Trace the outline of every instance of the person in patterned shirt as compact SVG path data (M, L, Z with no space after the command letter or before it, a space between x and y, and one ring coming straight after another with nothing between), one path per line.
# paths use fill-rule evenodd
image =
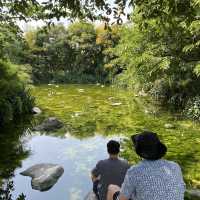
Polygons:
M161 158L167 153L167 147L162 143L160 141L156 133L145 131L141 134L133 135L131 138L135 148L136 153L143 159L136 165L131 167L127 172L123 183L121 189L115 185L109 185L108 187L107 200L164 200L184 200L185 185L180 167L177 163L163 159Z

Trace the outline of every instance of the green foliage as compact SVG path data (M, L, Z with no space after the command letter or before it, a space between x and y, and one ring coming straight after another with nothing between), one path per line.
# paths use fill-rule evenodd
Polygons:
M7 180L8 181L3 181L5 182L1 185L0 190L0 199L5 200L25 200L26 198L26 197L23 193L18 196L17 199L13 199L12 194L12 193L14 189L14 185L13 181Z
M109 77L112 80L111 76L112 77L119 73L121 69L121 68L118 64L118 67L113 68L113 66L110 61L116 58L116 56L113 52L113 48L117 45L120 39L120 35L122 27L115 25L112 26L106 29L105 28L104 26L100 25L96 30L97 34L96 43L99 44L102 50L102 58L104 67L109 74Z
M1 126L11 121L15 118L24 115L22 114L30 113L32 108L34 104L34 100L26 89L25 90L24 84L28 82L28 75L26 75L21 66L14 65L10 63L0 60L0 126Z
M188 100L188 101L184 110L184 112L185 116L190 118L194 120L198 120L199 122L200 118L200 97L198 96L197 96L193 98Z
M66 29L63 25L52 26L46 32L43 28L36 31L28 32L25 37L29 45L29 63L32 67L33 77L34 82L39 83L43 82L72 83L84 83L107 82L108 78L108 71L104 67L106 60L110 59L110 55L106 52L109 48L114 47L119 39L117 28L113 29L113 31L105 31L100 33L99 30L96 30L93 24L81 21L72 24Z
M199 85L200 81L199 76L199 55L200 49L199 42L200 38L199 23L199 5L193 1L177 1L165 0L161 2L156 0L154 1L136 1L134 12L132 19L133 24L127 25L121 35L121 40L119 44L113 51L117 57L109 63L113 68L117 68L120 64L124 71L115 78L115 83L120 86L127 87L138 90L144 89L144 90L149 92L163 103L173 105L177 108L182 108L190 97L196 96L200 91Z
M12 196L11 193L13 190L13 182L11 181L7 181L7 183L5 183L1 186L0 191L0 195L1 199L12 200Z
M71 71L69 68L69 72L70 71L77 74L78 76L82 74L87 74L92 75L97 78L97 82L100 77L99 76L103 75L103 71L101 67L98 62L98 54L100 53L100 49L98 45L96 43L96 34L93 23L91 24L84 22L80 22L82 23L75 23L68 27L68 37L69 43L74 53L73 54L73 58L75 58L72 62Z
M13 23L0 22L0 58L6 59L9 60L14 63L20 64L25 62L26 56L27 45L25 40L24 39L22 31L20 30L18 26Z
M35 0L23 0L19 1L1 0L0 3L0 21L12 21L18 19L20 20L37 19L47 20L48 23L50 19L55 19L59 20L61 17L73 19L79 18L80 19L87 19L91 20L102 19L108 22L110 20L109 16L112 14L116 20L116 22L120 24L122 21L121 16L125 15L124 12L126 5L134 2L131 0L118 0L114 1L116 5L111 5L111 2L108 0L89 0L85 1L73 0L61 0L55 1L49 0L45 1Z
M17 199L13 199L12 194L12 193L14 189L14 185L13 181L7 180L8 181L3 181L5 182L1 185L0 190L0 199L5 200L25 200L26 198L26 197L23 193L18 196Z
M36 82L48 82L52 80L53 78L54 73L60 70L63 70L63 65L68 62L67 61L67 56L69 51L71 50L66 47L68 47L66 42L65 41L66 35L65 37L66 32L65 28L62 26L57 26L52 28L46 32L42 29L40 29L36 31L26 33L25 37L28 43L29 47L29 59L28 61L32 67L32 77L35 83Z

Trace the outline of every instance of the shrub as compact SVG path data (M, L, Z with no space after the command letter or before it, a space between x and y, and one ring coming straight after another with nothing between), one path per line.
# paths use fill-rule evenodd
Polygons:
M189 100L188 101L184 110L184 115L189 118L191 118L195 120L198 120L199 122L200 118L200 96L195 96L197 97L192 98Z
M17 117L19 117L25 114L30 113L32 108L34 104L34 98L30 95L29 91L25 88L25 84L28 83L29 76L26 73L20 66L14 65L8 62L7 62L0 60L0 127L6 123L10 122L11 121Z
M0 188L0 199L10 200L14 200L12 196L12 193L14 189L14 185L13 181L7 180L9 181L4 181L2 186ZM18 200L25 200L26 198L26 196L22 193L15 199Z

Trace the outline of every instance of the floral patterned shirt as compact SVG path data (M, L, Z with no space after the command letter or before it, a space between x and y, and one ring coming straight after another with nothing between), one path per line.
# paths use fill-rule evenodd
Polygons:
M181 169L178 164L174 162L169 161L160 159L155 161L144 160L140 162L140 163L136 165L131 167L127 172L124 181L122 185L121 192L127 199L140 200L184 200L185 184L183 180Z

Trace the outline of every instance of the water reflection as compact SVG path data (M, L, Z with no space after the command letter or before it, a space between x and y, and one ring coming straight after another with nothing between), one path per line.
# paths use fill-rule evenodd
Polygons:
M73 200L82 200L85 195L91 190L90 171L96 164L97 160L107 158L106 148L106 144L109 138L105 138L101 136L97 135L91 138L85 139L84 141L73 137L63 138L42 135L38 135L32 137L26 145L28 146L31 151L31 155L26 159L22 163L22 167L16 170L14 180L15 190L12 196L17 197L20 193L24 192L28 200L45 200L43 199L53 200L57 199L62 200L66 199ZM41 192L32 190L31 185L31 179L23 176L19 175L20 172L33 165L46 162L47 163L59 164L59 165L63 166L65 171L63 175L54 186L51 190L45 192Z
M22 122L18 122L17 125L12 124L3 129L0 130L0 145L1 149L0 156L0 199L6 199L11 200L12 198L11 192L14 190L14 186L12 180L14 176L14 172L16 168L18 168L22 166L22 160L26 159L30 154L30 151L24 147L24 141L21 136L28 126L30 126L30 121L28 120L24 121L23 119L23 125L22 127ZM22 196L21 194L21 199L23 199Z

